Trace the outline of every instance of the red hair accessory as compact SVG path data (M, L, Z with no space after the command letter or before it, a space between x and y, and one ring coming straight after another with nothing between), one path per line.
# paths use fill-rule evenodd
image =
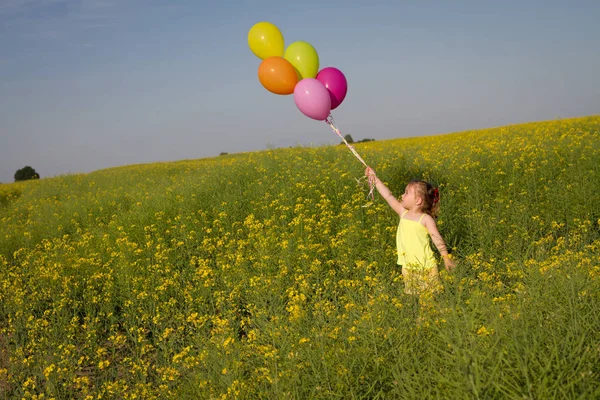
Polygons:
M439 200L439 193L438 188L434 188L433 199L433 204L435 205Z

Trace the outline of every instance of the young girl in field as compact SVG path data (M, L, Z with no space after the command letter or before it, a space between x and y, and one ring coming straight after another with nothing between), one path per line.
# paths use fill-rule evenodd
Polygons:
M380 194L394 211L400 216L396 237L398 257L397 262L401 268L405 284L405 294L419 294L425 291L435 291L440 285L436 259L430 245L430 237L443 258L445 268L449 271L455 267L444 242L437 228L435 220L439 206L439 190L429 183L424 181L414 180L408 183L399 201L376 175L374 170L368 167L365 172L367 176L375 181L375 186Z

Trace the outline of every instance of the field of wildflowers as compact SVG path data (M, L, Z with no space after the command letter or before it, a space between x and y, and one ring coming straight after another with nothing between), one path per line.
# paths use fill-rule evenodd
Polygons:
M441 212L438 225L459 264L453 273L441 272L445 291L418 303L402 291L402 277L395 265L395 230L399 219L376 193L375 201L368 199L363 167L344 146L278 149L198 160L130 166L0 186L0 398L50 399L77 398L214 398L329 399L390 398L600 398L600 115L427 137L368 142L354 146L394 193L400 194L410 178L425 178L440 186Z

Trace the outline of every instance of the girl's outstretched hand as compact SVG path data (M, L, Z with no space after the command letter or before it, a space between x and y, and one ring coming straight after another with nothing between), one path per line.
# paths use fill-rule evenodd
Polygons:
M375 172L371 167L367 167L365 170L365 176L369 177L374 176L375 176Z
M445 269L450 272L451 271L456 267L456 265L454 261L449 257L451 256L447 256L443 257L445 268Z

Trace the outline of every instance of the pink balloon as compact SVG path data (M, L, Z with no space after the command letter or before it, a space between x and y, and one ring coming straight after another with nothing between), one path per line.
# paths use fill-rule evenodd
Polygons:
M332 110L338 107L345 99L347 92L347 81L343 73L339 69L332 67L327 67L319 71L316 77L328 90L331 98L331 108Z
M321 82L314 78L304 78L297 83L294 89L294 101L296 105L302 113L311 118L317 120L324 120L329 116L331 108L331 99L328 90Z

